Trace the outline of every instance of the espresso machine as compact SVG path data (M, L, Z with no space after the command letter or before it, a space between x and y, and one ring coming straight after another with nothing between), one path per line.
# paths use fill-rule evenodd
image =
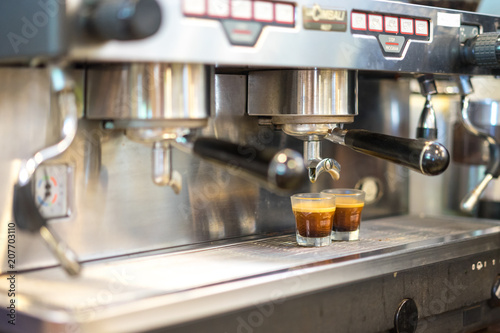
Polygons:
M0 332L472 332L495 328L500 322L500 221L472 216L487 183L498 177L499 163L496 141L485 148L486 175L454 201L461 215L443 211L436 215L414 210L415 202L431 207L433 198L456 180L447 174L452 151L440 133L442 111L436 97L442 80L452 81L464 130L474 131L475 104L471 101L476 79L493 78L500 73L500 16L412 3L380 0L325 1L207 0L6 0L0 3L0 76L1 152L0 165L1 243ZM359 188L367 193L359 242L337 242L322 248L302 248L295 243L295 225L289 195L339 187ZM410 103L413 85L417 83L423 102L417 125L410 128Z

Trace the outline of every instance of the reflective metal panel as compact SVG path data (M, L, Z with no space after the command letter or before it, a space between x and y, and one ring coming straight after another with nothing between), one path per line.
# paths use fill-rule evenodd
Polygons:
M201 64L173 64L151 63L133 63L131 64L119 64L101 65L90 67L87 72L87 118L92 119L154 120L205 119L209 116L208 87L206 68Z
M48 221L52 228L84 261L167 248L243 236L259 236L293 231L294 223L289 196L277 195L211 164L174 149L172 159L174 169L182 173L183 189L177 196L170 188L159 187L150 181L151 162L150 147L132 141L125 136L123 130L105 130L99 120L80 119L75 141L64 155L49 163L68 166L71 187L68 192L69 216ZM2 186L2 226L11 221L12 188L18 173L17 159L25 158L45 144L40 137L55 141L59 132L55 115L50 113L47 99L49 88L45 71L41 69L23 70L16 68L5 68L1 70L4 80L3 97L0 113L8 122L2 122L4 155L1 160ZM363 219L400 214L407 211L407 179L405 171L400 167L329 144L323 147L323 154L337 158L346 170L340 181L335 183L326 176L321 176L315 184L304 187L301 191L320 191L325 188L376 185L375 195L363 212ZM302 142L270 127L260 126L258 118L246 115L247 95L245 75L217 75L215 79L213 106L215 115L201 134L244 144L251 144L257 149L268 147L292 148L302 152ZM398 110L391 108L398 96L398 103L405 103L405 89L394 89L397 83L371 81L362 85L365 92L371 91L379 96L376 103L364 105L355 126L395 135L404 135L405 119L404 105ZM38 268L58 264L38 236L19 231L17 237L19 248L17 270ZM0 262L2 273L8 270L6 260ZM364 102L373 100L365 95ZM380 117L375 123L372 117ZM42 124L50 121L51 126Z
M357 73L353 71L322 69L312 70L291 70L250 72L249 77L249 97L248 114L255 116L275 116L295 118L298 123L318 123L317 117L332 117L329 122L333 123L337 119L343 122L351 120L357 113Z

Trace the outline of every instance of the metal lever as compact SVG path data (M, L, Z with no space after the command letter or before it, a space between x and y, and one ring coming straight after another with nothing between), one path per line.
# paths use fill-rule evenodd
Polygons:
M467 95L472 92L472 86L468 78L463 76L458 78L457 82L461 91L462 97L461 117L462 123L468 132L484 139L489 143L489 158L490 160L486 170L484 178L481 181L473 190L464 197L460 204L460 210L465 213L472 214L482 194L491 180L498 177L500 174L500 147L495 138L475 127L470 120L468 112L469 106L469 99Z
M54 235L46 224L39 229L40 234L51 251L58 259L62 266L69 275L73 276L78 275L81 269L78 259L76 255L68 246Z
M470 192L463 199L460 204L460 208L462 212L466 213L471 214L479 201L479 199L482 194L491 180L494 178L492 174L486 173L480 183Z
M55 92L61 113L64 114L64 119L61 136L61 140L56 144L43 149L26 161L22 162L18 178L18 183L14 186L13 215L17 225L22 229L32 232L39 232L49 248L58 259L63 267L69 275L77 275L81 269L76 256L72 250L52 233L47 225L47 221L41 214L38 208L35 204L32 189L32 182L33 176L38 166L47 160L62 154L71 144L76 134L77 126L77 111L76 100L74 92L73 81L69 79L64 71L58 67L50 67L50 74L52 86L52 90Z

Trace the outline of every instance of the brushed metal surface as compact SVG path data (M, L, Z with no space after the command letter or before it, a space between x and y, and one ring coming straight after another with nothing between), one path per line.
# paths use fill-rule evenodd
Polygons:
M90 119L151 120L168 120L205 119L209 117L208 83L206 69L203 64L174 64L152 63L134 63L130 64L115 64L91 66L87 71L87 92L86 96L87 108L86 116Z
M151 148L128 139L121 130L104 130L99 120L79 119L78 131L74 142L63 156L49 163L66 165L73 171L69 196L70 216L49 221L50 226L61 239L71 246L81 260L86 261L166 248L173 250L177 247L236 237L286 233L292 231L294 226L289 197L277 195L209 163L174 149L172 153L173 168L181 173L183 180L183 190L176 196L170 188L157 187L150 179ZM1 68L0 72L4 78L0 94L2 153L0 160L1 174L1 226L6 230L8 222L12 221L12 187L17 178L19 159L28 157L39 148L58 139L57 112L50 112L48 77L43 69ZM288 136L269 127L259 126L257 118L246 115L247 95L245 75L225 75L217 74L214 81L213 116L201 134L242 144L251 144L257 149L268 147L302 149L302 141ZM315 184L308 185L300 191L318 191L334 187L353 187L361 180L368 177L377 179L381 186L376 201L365 207L363 218L370 219L376 217L403 214L407 211L408 176L405 170L389 163L348 151L342 147L325 142L322 154L336 158L346 170L339 181L335 182L323 174ZM397 135L405 135L408 112L405 102L410 90L399 81L375 80L362 82L367 97L363 101L376 101L375 105L363 102L363 110L355 122L356 127ZM18 231L17 235L19 271L57 265L56 261L39 237ZM0 247L6 249L7 239L0 233ZM2 273L8 271L6 259L0 262ZM81 88L84 73L80 72L79 80ZM77 92L83 101L82 88ZM7 253L1 252L4 259ZM390 107L397 104L397 109Z
M248 78L248 94L249 98L248 113L255 116L281 116L300 117L299 121L306 123L317 123L316 116L344 116L344 117L357 115L357 73L353 71L322 69L314 69L310 70L290 70L250 72ZM330 123L335 122L331 118Z
M63 332L73 323L83 332L99 330L110 332L126 332L164 327L250 306L266 300L272 290L280 290L280 297L287 298L295 295L354 282L386 274L463 257L474 254L499 249L500 223L486 220L451 218L421 218L408 216L362 222L359 242L336 242L329 246L318 248L304 248L296 245L294 234L196 250L85 264L81 278L75 280L68 277L55 267L18 275L18 281L23 287L18 298L22 300L22 315L33 316L35 321L43 320L54 332ZM0 301L4 306L8 301L4 286L0 286ZM297 289L293 281L300 281Z

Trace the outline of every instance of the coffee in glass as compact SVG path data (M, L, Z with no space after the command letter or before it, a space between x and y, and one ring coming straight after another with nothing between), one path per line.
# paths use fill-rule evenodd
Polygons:
M332 194L336 196L336 209L333 220L332 235L332 240L337 241L350 241L359 239L359 234L361 218L361 214L364 206L364 202L365 192L360 190L352 189L329 189L321 192L321 193Z
M334 213L336 208L335 203L335 198L333 195L320 193L304 193L291 196L292 205L292 209L295 216L296 224L296 235L297 243L302 246L323 246L331 244L331 233Z

